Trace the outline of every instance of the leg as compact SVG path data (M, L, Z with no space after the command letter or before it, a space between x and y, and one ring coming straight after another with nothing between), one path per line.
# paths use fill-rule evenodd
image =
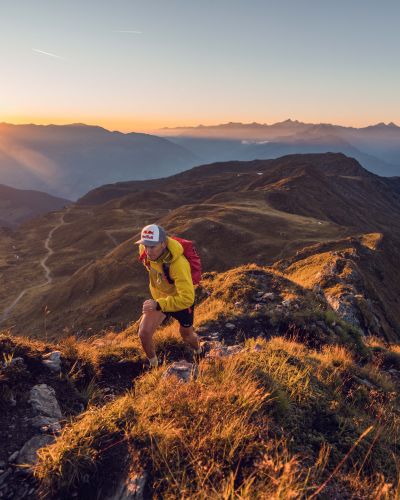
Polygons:
M156 329L158 328L166 316L163 312L159 311L152 311L143 314L140 324L139 329L139 337L141 341L142 345L147 357L150 359L154 358L156 355L152 338Z
M190 345L193 349L197 351L200 347L199 339L197 335L194 331L193 326L187 327L180 325L179 331L182 338L186 343Z

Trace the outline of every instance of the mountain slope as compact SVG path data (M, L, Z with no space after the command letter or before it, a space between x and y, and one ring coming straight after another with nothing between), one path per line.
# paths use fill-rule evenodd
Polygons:
M362 234L381 233L384 243L375 250L382 262L387 260L385 275L397 277L398 273L395 263L400 232L400 200L396 180L384 179L367 172L356 161L339 154L289 156L276 160L216 164L195 168L168 178L142 182L122 183L97 189L71 208L64 218L65 224L54 233L51 245L55 252L48 261L54 280L52 286L38 288L26 294L5 319L4 325L14 325L18 332L29 327L32 333L42 335L45 317L47 331L58 336L77 330L97 329L111 325L121 327L139 316L141 303L148 295L146 273L136 260L137 249L133 244L143 225L156 221L165 226L170 232L196 241L206 269L219 271L250 262L271 266L277 260L291 258L305 247L330 242L340 248L347 237L363 238ZM24 242L16 234L15 239L27 255L33 242L38 256L41 234L54 223L50 217L42 225L24 227ZM33 266L32 257L15 267L6 266L4 277L12 273L21 285L30 273L36 284L41 269ZM391 338L397 335L398 321L395 302L388 301L386 308L390 320L384 334ZM384 284L378 280L375 293L371 284L366 295L375 294L381 302L385 302ZM5 288L1 300L4 308L18 294L14 284L13 290ZM391 292L393 296L400 295L399 281L393 280ZM50 313L44 316L45 307ZM30 243L25 243L27 233Z
M187 150L165 139L147 134L111 132L99 127L78 124L61 126L13 125L2 123L0 127L0 182L22 189L37 189L46 191L56 195L75 199L96 186L120 180L152 178L171 174L189 167L198 162L197 158Z
M205 277L195 325L203 340L203 355L197 360L179 337L174 324L162 326L155 339L157 353L164 361L159 368L148 372L136 330L136 324L121 332L85 340L68 339L54 346L0 333L0 353L5 361L0 366L2 416L0 458L8 468L1 484L8 498L15 498L22 489L46 498L118 498L134 491L144 497L176 498L211 497L272 498L309 497L314 493L322 498L396 498L399 490L398 468L400 361L399 346L361 337L358 330L335 314L319 291L305 288L284 276L276 269L248 264L222 273L210 273ZM38 441L38 431L32 428L36 417L28 394L39 390L54 394L65 417L55 421L62 433L54 435L49 425L40 427L42 446L34 469L22 471L11 462L20 464L26 454L26 441L33 436ZM53 374L44 364L55 347L60 355L60 368Z
M57 198L46 193L30 190L20 190L0 184L0 226L12 227L36 216L52 211L57 210L71 203L71 201L61 198Z

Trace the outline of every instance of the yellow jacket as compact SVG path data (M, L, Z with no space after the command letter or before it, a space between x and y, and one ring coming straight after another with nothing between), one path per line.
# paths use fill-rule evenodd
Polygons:
M154 300L158 302L163 312L174 312L182 310L192 306L194 302L195 294L189 262L183 254L183 248L181 244L172 238L167 237L167 252L155 261L147 260L146 268L148 269L150 281L149 285L151 294ZM163 271L163 263L169 264L169 274L174 283L170 284L166 278ZM145 250L144 245L139 245L139 255L142 255Z

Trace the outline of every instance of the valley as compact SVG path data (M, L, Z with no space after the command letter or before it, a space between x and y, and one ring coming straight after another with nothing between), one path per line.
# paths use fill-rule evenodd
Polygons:
M292 258L306 249L331 242L332 249L341 248L346 237L363 238L362 234L381 233L384 243L377 246L376 252L385 252L379 258L384 260L389 248L393 248L400 235L400 200L396 183L365 171L356 161L339 154L289 156L276 160L219 163L196 168L168 178L115 184L98 188L64 211L53 213L26 223L16 231L7 233L1 240L3 261L12 263L3 268L4 284L0 298L3 315L3 328L12 327L14 333L29 331L31 336L42 337L46 309L46 332L55 339L74 333L85 335L104 329L125 327L138 318L142 301L148 296L147 277L137 261L137 249L133 243L144 225L156 221L170 232L195 241L202 258L205 271L219 272L248 263L272 266L278 261ZM396 337L399 318L396 301L390 300L387 310L392 319L386 330L390 338ZM396 250L385 266L389 278L395 271ZM45 241L51 232L51 253L46 250ZM384 287L377 292L378 298L385 293ZM14 246L21 256L16 260ZM398 285L394 280L393 291L397 291ZM41 261L48 267L45 274Z

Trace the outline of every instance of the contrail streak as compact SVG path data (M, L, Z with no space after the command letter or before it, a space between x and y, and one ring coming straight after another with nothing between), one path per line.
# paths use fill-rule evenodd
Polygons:
M113 30L114 33L125 33L138 34L142 34L142 32L141 31L129 30Z
M54 54L37 49L33 48L32 51L49 56L55 58L63 59L62 57Z

